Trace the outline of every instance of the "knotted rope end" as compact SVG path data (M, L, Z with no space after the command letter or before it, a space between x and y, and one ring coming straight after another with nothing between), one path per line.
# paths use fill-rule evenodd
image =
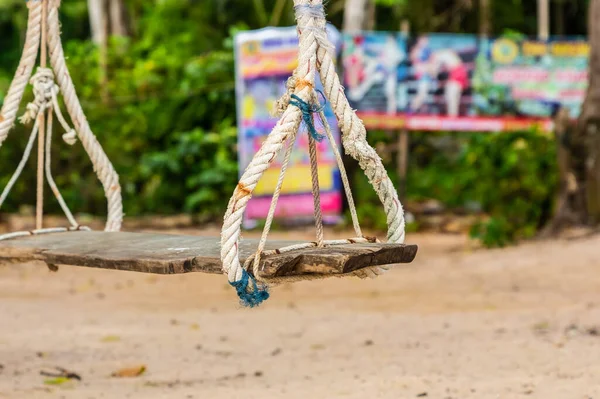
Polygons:
M63 135L62 137L64 142L72 146L77 142L77 135L74 129L71 129L70 131L64 134Z
M251 277L246 270L242 270L242 278L241 280L230 283L236 290L242 306L253 308L258 306L269 298L268 286L264 285L259 286L254 278Z
M34 120L37 115L37 114L36 110L32 110L30 106L32 104L28 104L27 106L27 110L25 112L22 116L18 118L19 122L24 125L28 125Z

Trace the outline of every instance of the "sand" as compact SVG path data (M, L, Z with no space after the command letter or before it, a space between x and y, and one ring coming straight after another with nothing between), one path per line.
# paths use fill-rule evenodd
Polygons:
M554 398L577 399L600 398L600 236L537 242L500 250L472 250L463 236L414 234L409 240L421 246L417 261L398 268L378 280L338 279L282 286L273 290L271 299L260 309L242 309L223 276L193 275L163 277L62 266L58 273L50 273L45 266L29 264L0 267L0 398L146 399L165 398L282 398L347 399L402 398ZM39 374L58 366L78 374L82 378L51 386L52 379ZM110 375L118 369L143 366L147 369L141 376L117 379Z

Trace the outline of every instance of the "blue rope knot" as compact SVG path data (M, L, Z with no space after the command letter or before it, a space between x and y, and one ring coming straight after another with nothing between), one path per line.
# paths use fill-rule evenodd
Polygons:
M269 293L267 287L262 285L258 286L256 279L250 276L246 270L242 270L242 279L238 281L230 283L236 290L242 306L253 308L258 306L269 298ZM251 284L251 290L249 290L249 284Z
M303 120L306 125L311 136L318 142L322 142L325 136L318 133L315 126L313 115L315 113L319 113L324 109L325 105L315 104L310 104L301 99L300 97L295 94L292 94L290 104L296 106L301 110ZM321 91L317 91L324 99L325 97Z

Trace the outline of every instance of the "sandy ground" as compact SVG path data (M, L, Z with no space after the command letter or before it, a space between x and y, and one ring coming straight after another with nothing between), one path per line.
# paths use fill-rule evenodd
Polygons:
M577 399L600 398L600 237L530 243L514 248L489 251L471 250L461 236L412 235L409 240L421 245L417 261L376 280L337 279L278 287L266 305L256 310L241 309L223 276L192 275L167 277L64 267L56 274L39 265L16 265L0 268L0 398L65 398L72 399L111 398L245 398L312 398L319 399L342 398L367 399L376 398L554 398ZM83 380L50 386L40 372L59 366L79 374ZM146 373L136 378L112 378L111 373L122 368L146 365Z

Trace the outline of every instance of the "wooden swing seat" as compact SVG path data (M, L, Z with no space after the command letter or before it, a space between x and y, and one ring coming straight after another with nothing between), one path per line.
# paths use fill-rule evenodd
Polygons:
M34 261L44 262L50 266L63 265L81 266L106 269L158 274L178 274L194 272L222 274L219 238L213 237L189 236L145 233L118 232L78 231L24 237L10 240L0 241L0 263L20 263ZM311 248L262 257L260 266L261 276L265 278L295 276L332 276L345 274L368 267L413 262L417 252L417 245L372 243L342 245L323 248ZM252 256L258 245L258 240L249 240L240 242L241 259L242 264L248 256ZM266 250L279 248L301 243L290 241L272 241L267 244Z

